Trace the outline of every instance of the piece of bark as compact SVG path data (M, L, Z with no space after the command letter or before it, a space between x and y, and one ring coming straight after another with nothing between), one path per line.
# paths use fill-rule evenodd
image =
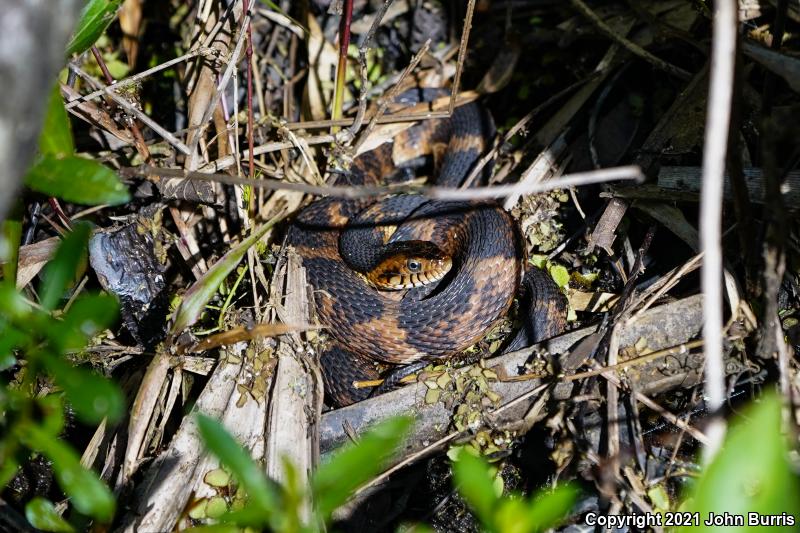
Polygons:
M200 438L195 416L186 416L166 451L159 455L145 474L145 479L139 484L128 514L123 519L119 531L171 531L191 496L195 480L205 475L198 468L206 453ZM196 402L194 410L219 420L228 410L241 368L236 365L219 364ZM254 427L253 419L242 422L242 427Z
M658 186L664 190L694 193L698 199L702 181L702 169L697 167L666 166L660 169L658 176ZM789 210L796 210L800 200L800 171L795 170L788 173L783 181L781 188L784 204ZM764 204L764 181L761 168L750 168L743 169L750 200L755 203ZM732 201L733 195L730 180L726 175L724 184L723 197L726 201Z
M317 430L321 402L319 396L321 388L313 370L309 371L308 356L304 357L300 335L296 333L280 337L277 353L278 360L270 402L266 441L266 473L272 479L284 484L287 480L283 460L288 460L295 468L300 484L306 487L304 494L310 495L310 481L309 476L317 461ZM309 322L309 305L307 293L308 282L298 254L288 250L285 272L279 267L272 286L272 294L280 297L273 301L278 315L284 323L305 324ZM311 501L304 501L301 516L306 520L310 519Z
M587 249L592 250L596 247L600 247L610 256L614 256L613 243L615 239L615 232L628 208L628 202L617 198L612 198L606 205L604 211L587 240Z
M446 435L449 431L452 413L440 401L430 406L423 401L428 388L421 382L345 408L323 414L320 430L320 446L323 454L331 452L349 440L345 427L350 425L357 434L378 422L392 416L412 413L417 419L413 436L406 441L398 457L398 461ZM702 321L702 296L696 295L649 310L621 329L620 346L624 348L645 341L649 350L659 350L682 344L700 335ZM624 374L635 383L638 391L650 395L664 392L677 387L690 387L701 383L703 362L702 355L685 353L666 357L628 368ZM510 376L516 375L535 349L545 349L551 353L564 353L581 340L595 332L595 328L589 327L554 338L537 346L489 360L486 365ZM526 381L493 383L491 389L501 396L501 405L534 389L542 384L542 380L535 379ZM506 410L496 420L499 424L523 417L533 399ZM563 382L555 385L551 396L557 400L567 400L572 393L573 383ZM731 359L727 361L727 372L732 373L742 370L742 365ZM577 362L562 359L561 367L570 368Z

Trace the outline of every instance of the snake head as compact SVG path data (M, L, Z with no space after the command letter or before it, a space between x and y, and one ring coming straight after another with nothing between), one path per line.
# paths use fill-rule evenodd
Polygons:
M387 252L374 268L365 274L368 281L376 288L380 290L400 290L421 287L441 280L450 270L452 266L452 259L431 242L423 241L404 241L391 244Z

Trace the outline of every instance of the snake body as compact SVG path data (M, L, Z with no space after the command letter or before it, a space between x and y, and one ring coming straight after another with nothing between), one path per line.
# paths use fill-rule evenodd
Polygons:
M301 211L289 231L286 242L298 251L314 291L316 313L332 339L321 358L326 391L336 405L345 405L366 398L371 390L353 388L354 381L378 378L380 365L403 365L423 360L445 359L476 343L509 309L522 279L523 251L516 224L509 214L495 203L428 200L414 194L375 200L320 199ZM429 121L409 131L401 142L396 139L393 146L420 153L446 145L436 184L458 187L482 153L493 126L489 115L475 103L458 107L448 121ZM389 259L416 245L443 253L448 263L446 273L407 277L423 286L402 292L380 290L365 274L388 255ZM530 321L515 343L532 342L563 330L564 299L547 275L533 269L524 284L531 300ZM357 158L345 180L349 185L376 184L395 169L392 145L385 145Z

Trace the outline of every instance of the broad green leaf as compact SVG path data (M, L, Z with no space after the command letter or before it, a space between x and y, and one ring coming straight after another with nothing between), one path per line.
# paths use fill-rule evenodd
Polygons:
M9 368L16 364L16 359L13 353L13 349L28 343L30 339L26 333L24 333L15 327L9 324L0 317L0 372Z
M75 531L73 527L57 513L54 504L47 499L40 497L35 497L25 505L25 515L29 523L36 528L44 531L57 532L70 532Z
M538 268L542 269L546 269L547 261L547 255L535 254L529 258L529 263Z
M535 525L535 531L543 531L557 526L568 514L571 510L578 496L578 491L577 487L567 484L556 486L554 490L541 493L534 497L528 507L527 516L530 523Z
M527 512L527 501L520 498L506 498L498 500L498 505L492 516L491 521L485 524L488 530L498 533L532 533L538 530L535 524L531 522Z
M2 343L4 339L0 339L0 372L1 372L13 367L17 363L17 359L11 354L9 350L4 349Z
M71 502L78 511L104 522L108 522L113 518L115 507L115 500L113 495L105 485L94 473L82 467L77 453L63 441L46 433L40 428L30 423L24 423L17 426L20 438L26 446L41 453L53 462L53 468L59 484L66 494L71 498Z
M489 467L483 460L468 453L460 453L457 461L452 463L453 474L457 490L475 512L479 519L487 526L493 523L492 515L499 502L498 498L493 489L493 477L489 471Z
M78 223L73 226L73 230L63 239L51 261L46 266L44 272L44 280L40 288L40 304L47 310L54 309L70 282L74 280L79 263L85 258L87 245L91 227L86 223Z
M2 275L3 279L0 282L13 286L16 280L18 257L20 243L22 231L22 222L16 219L8 218L0 224L0 264L2 264Z
M64 404L61 395L51 394L35 399L41 413L39 419L38 426L46 433L57 439L62 434L65 424L65 413ZM29 400L26 396L25 401Z
M17 474L20 466L13 456L13 448L12 450L4 451L4 461L0 463L0 487L6 487Z
M699 513L699 520L701 524L713 513L718 516L724 513L744 516L745 528L717 528L716 530L742 531L757 530L756 526L748 526L748 513L756 513L761 516L788 513L796 517L800 512L800 483L788 460L788 448L786 439L781 430L781 400L775 393L769 393L743 411L739 420L732 424L722 448L707 467L695 485L685 510ZM679 531L694 531L694 527L687 527ZM793 530L796 528L784 527L775 530Z
M74 146L70 124L60 91L58 84L55 85L49 96L48 106L42 130L39 139L39 149L41 153L46 156L61 157L74 155Z
M13 284L6 284L4 283L0 285L0 317L6 317L12 320L23 321L30 315L32 309L24 297L17 292Z
M111 422L119 419L124 412L125 406L124 399L118 387L107 379L83 368L74 367L61 357L48 353L42 353L42 360L45 366L56 382L64 391L68 400L79 419L90 424L97 424L107 417Z
M122 0L90 0L81 13L80 18L75 31L67 46L66 55L69 56L76 53L82 53L92 46L106 29L115 19Z
M89 205L109 204L114 205L127 202L130 198L127 188L123 185L113 170L95 161L75 156L57 157L45 155L37 160L25 175L25 185L38 192L74 203Z
M197 321L201 315L206 305L215 294L218 288L228 275L239 263L249 248L255 244L262 237L283 217L279 216L270 220L259 228L251 235L217 261L200 279L196 281L183 297L180 306L176 312L170 335L174 337L178 335Z
M553 264L548 269L551 276L555 282L560 288L564 288L568 285L570 277L569 273L565 267L561 265Z
M75 301L64 316L62 321L57 322L46 332L52 343L60 353L80 350L85 346L88 339L110 326L116 321L118 307L115 297L105 294L95 294L81 297Z
M267 520L270 516L281 512L278 496L262 472L249 455L242 447L225 429L218 421L201 414L197 414L197 422L199 431L205 445L234 475L244 487L247 492L249 503L261 511Z
M357 488L379 473L407 433L412 423L412 419L405 417L398 417L384 421L368 431L356 444L347 447L336 453L329 461L318 468L312 479L312 487L318 513L322 520L327 522L334 510L345 502Z

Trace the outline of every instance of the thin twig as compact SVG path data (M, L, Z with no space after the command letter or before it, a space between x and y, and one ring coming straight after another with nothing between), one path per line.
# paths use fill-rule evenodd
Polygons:
M296 147L295 143L291 141L273 141L257 147L252 151L255 156ZM231 155L216 160L206 165L199 170L204 171L217 171L225 169L235 165L236 161L235 156ZM330 134L308 137L304 139L305 143L309 145L327 144L333 142L336 137ZM244 157L249 157L249 150L245 150L242 155ZM280 177L282 174L275 172L274 177Z
M253 96L253 65L252 60L253 56L252 35L252 25L248 18L246 30L247 36L246 60L247 66L246 70L247 94L247 134L249 154L248 161L248 175L251 179L254 178L254 156L253 152L254 144L254 131ZM244 0L243 9L245 13L249 13L250 4L248 0Z
M350 133L353 139L361 126L366 110L367 92L368 94L367 81L367 52L384 16L394 0L384 0L384 2L379 10L375 13L373 22L367 33L363 35L360 41L358 50L360 71L361 87L358 100L359 104L356 116L350 129Z
M390 103L394 102L402 86L403 81L413 70L428 51L431 41L429 38L417 53L412 59L408 66L404 69L397 81L393 86L383 97L379 99L378 108L369 123L354 144L356 150L364 143L374 129L378 121L385 113Z
M683 80L689 80L693 76L688 72L657 57L633 42L618 34L592 11L582 0L570 0L571 4L583 15L591 21L596 26L598 30L609 38L618 43L633 54L652 64L656 67Z
M140 156L148 163L150 162L150 152L145 140L136 121L131 121L128 128L133 137L135 147ZM91 50L93 55L102 72L107 84L113 84L115 81L103 59L98 48L92 45ZM117 105L120 105L115 97L111 96ZM73 67L72 72L77 73L78 69Z
M339 35L339 54L335 82L335 88L331 118L335 120L340 118L342 114L348 50L350 42L353 5L353 0L343 0L342 6L341 21ZM337 128L333 128L332 133L336 133Z
M635 399L640 402L657 413L662 417L677 427L687 432L698 441L708 446L711 441L709 434L700 431L664 408L641 392L634 392ZM601 375L611 383L618 387L622 386L621 381L612 373L605 373Z
M430 198L449 201L487 200L515 195L539 193L561 188L591 185L617 180L644 180L640 167L634 166L625 166L573 174L565 176L558 180L542 183L522 183L462 189L448 187L403 185L389 186L323 186L289 182L270 179L252 180L245 177L237 177L226 174L205 173L183 170L143 166L136 168L121 169L119 174L130 177L138 175L181 178L215 182L231 185L248 185L269 190L291 190L313 195L349 198L358 198L378 196L394 193L415 193Z
M568 86L535 107L521 119L510 129L506 133L501 141L496 146L480 159L463 183L461 188L466 188L470 187L488 162L492 160L503 146L510 142L511 139L526 127L531 120L542 111L577 88L597 77L599 73L595 72L589 76Z
M124 97L118 94L114 89L115 86L107 86L102 89L115 103L121 107L128 113L140 120L157 134L170 144L186 155L190 155L191 153L188 147L170 132L161 126L143 112L137 108ZM93 83L100 85L102 84L77 66L70 67L79 75L83 78L89 80Z
M244 29L249 27L251 16L249 12L244 11L244 15L235 47L232 53L222 77L212 97L206 110L203 114L197 128L202 131L209 120L223 92L227 86L233 73L235 67L238 63L244 44L247 33ZM190 156L196 152L199 141L201 137L199 130L194 137L188 153Z
M71 100L65 104L67 110L71 109L83 103L97 98L106 94L110 91L118 91L121 89L134 84L160 71L182 62L195 56L215 52L212 48L199 47L171 60L149 69L126 78L104 88L96 90L86 95L80 96Z
M725 405L725 391L723 351L722 280L721 216L724 174L730 122L734 76L737 27L737 2L733 0L718 0L714 4L710 81L703 156L703 181L700 206L700 240L704 255L701 271L701 285L704 296L704 315L703 334L705 341L705 394L710 411L715 414ZM707 428L709 440L705 449L704 460L709 462L720 447L725 434L725 421L717 416Z
M450 115L446 111L426 111L407 113L395 113L377 118L377 124L399 123L446 118ZM350 126L355 120L351 118L335 120L327 120L289 123L281 126L289 130L328 128L335 125L342 126ZM295 143L288 141L273 141L254 148L254 156L295 147ZM217 171L232 167L236 162L235 156L226 156L210 163L200 169L207 171L212 170ZM327 144L336 140L336 136L331 134L324 134L305 138L305 142L310 145ZM473 95L462 93L457 100L459 105L468 103L474 100ZM447 103L448 98L435 100L424 104L436 109L440 101ZM244 151L242 157L249 157L249 151Z
M452 115L455 107L455 100L459 92L461 75L466 54L468 41L471 28L474 9L475 4L475 0L469 0L460 43L456 69L454 76L453 84L450 102L447 114Z

